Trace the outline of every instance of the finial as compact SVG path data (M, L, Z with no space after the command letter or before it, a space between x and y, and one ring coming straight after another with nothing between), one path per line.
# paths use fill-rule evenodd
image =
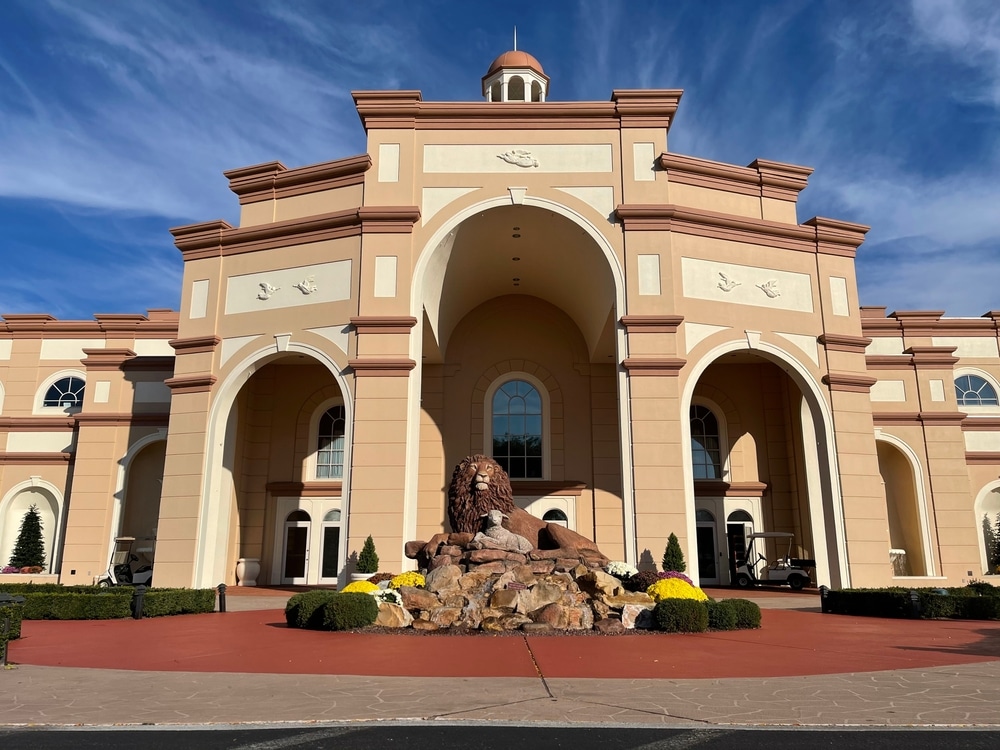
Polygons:
M513 29L513 50L517 52L517 35L516 24Z

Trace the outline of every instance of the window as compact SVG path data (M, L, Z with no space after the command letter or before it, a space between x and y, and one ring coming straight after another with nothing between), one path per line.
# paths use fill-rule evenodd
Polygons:
M543 477L542 430L542 404L539 392L529 383L519 380L511 380L501 386L493 396L492 415L493 458L500 464L512 479L539 478Z
M975 375L962 375L955 379L956 398L959 406L995 406L999 405L997 394L993 386L983 378Z
M85 387L85 381L80 377L69 376L58 380L48 387L42 403L43 407L52 407L77 410L82 407Z
M345 432L345 406L337 405L326 411L319 421L318 432L316 466L316 479L341 479L343 475Z
M550 509L544 513L542 520L552 523L555 523L568 528L568 517L566 513L559 509Z
M695 404L691 406L690 414L691 447L692 453L693 479L721 479L721 456L719 426L717 418L707 407Z

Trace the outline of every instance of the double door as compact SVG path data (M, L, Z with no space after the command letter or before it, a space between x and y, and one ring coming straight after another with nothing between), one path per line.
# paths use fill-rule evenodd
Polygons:
M342 525L342 513L339 499L278 498L275 519L280 525L275 534L274 557L275 563L272 570L272 584L293 584L297 585L318 584L335 585L344 560Z

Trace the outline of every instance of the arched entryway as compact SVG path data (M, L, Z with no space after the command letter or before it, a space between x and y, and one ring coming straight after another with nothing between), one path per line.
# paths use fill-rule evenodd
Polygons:
M888 525L889 549L887 553L895 577L933 575L923 489L919 473L919 465L908 446L901 441L883 435L878 437L876 444L879 470L884 488Z
M734 341L716 348L696 363L684 389L683 408L688 416L681 428L690 450L685 470L688 492L689 539L698 537L698 511L710 510L715 518L726 518L725 528L717 530L717 556L724 554L729 560L721 561L716 572L724 584L732 581L732 559L744 544L748 533L756 531L792 532L795 536L794 556L817 559L814 583L846 585L847 576L843 544L842 519L829 412L816 383L804 366L778 347L760 342L748 349L746 341ZM768 547L764 553L770 560L778 555L778 549ZM709 576L700 580L711 584L717 576ZM724 434L712 435L713 428ZM699 566L702 554L698 544Z
M620 265L608 241L588 222L559 204L526 198L522 204L494 200L460 214L431 241L417 268L414 285L414 314L422 323L414 334L415 359L423 364L410 384L418 389L411 402L420 408L412 422L419 427L419 502L415 514L415 538L425 538L441 529L445 514L444 484L458 460L472 453L492 455L509 469L517 503L540 517L553 510L559 511L559 520L596 541L610 555L624 559L635 554L629 478L621 448L628 418L625 382L618 362L623 336L617 321L622 309L623 287Z

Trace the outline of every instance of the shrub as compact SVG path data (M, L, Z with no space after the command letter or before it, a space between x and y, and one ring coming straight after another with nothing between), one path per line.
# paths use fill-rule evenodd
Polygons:
M350 583L342 589L340 589L340 593L359 593L370 594L375 591L379 590L379 586L376 584L366 580L364 581L355 581Z
M683 580L670 578L672 579L661 579L647 588L646 592L657 602L666 599L687 599L699 601L705 601L709 598L701 589L690 584Z
M173 615L215 612L216 589L150 589L143 595L143 615L149 617L168 616Z
M737 623L738 619L736 609L729 600L724 600L720 601L707 601L708 621L708 627L714 630L727 631L737 629Z
M15 546L8 565L20 568L33 567L41 567L45 565L45 557L41 518L36 505L32 504L23 517Z
M967 584L966 588L972 591L974 591L981 596L1000 597L1000 588L997 587L986 581L972 580Z
M361 593L340 593L328 601L323 608L322 626L323 630L332 630L337 631L365 627L374 623L378 615L378 603L373 596Z
M665 599L657 603L654 609L654 618L659 629L668 632L703 632L708 629L709 617L708 608L703 602L687 599Z
M641 571L624 580L623 584L626 590L635 592L640 591L645 591L660 579L656 571Z
M378 572L379 559L376 553L373 537L370 534L365 541L361 552L358 557L357 568L357 572L363 574L373 574Z
M684 572L686 569L683 552L680 547L677 536L673 533L669 535L662 562L662 570L669 571Z
M23 606L20 604L8 603L6 604L0 604L0 623L5 618L9 617L9 626L6 635L6 640L16 640L20 638L21 630L21 624L23 616ZM3 633L0 633L0 639L5 637Z
M736 615L736 629L756 629L760 627L761 621L761 611L759 606L755 603L748 600L738 599L730 599L725 601L734 611Z
M993 595L967 598L963 599L960 617L967 619L1000 620L1000 596Z
M23 593L25 600L23 607L23 618L30 620L92 620L126 618L131 616L132 588L127 588L121 593L33 593Z
M286 604L285 616L288 627L313 629L323 629L323 608L329 601L338 596L338 592L327 590L300 593L291 597Z

